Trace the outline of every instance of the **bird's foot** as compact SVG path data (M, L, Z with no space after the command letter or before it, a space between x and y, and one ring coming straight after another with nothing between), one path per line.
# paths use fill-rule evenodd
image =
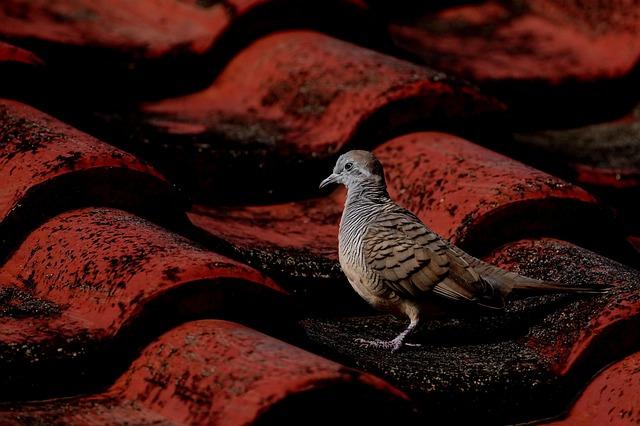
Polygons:
M376 340L368 340L359 338L355 341L361 346L367 348L375 347L376 348L389 349L393 352L399 350L402 345L402 342L398 342L394 340L389 340L389 341L374 339Z
M402 340L397 338L389 341L376 339L372 340L368 340L359 338L355 340L360 346L365 347L373 347L377 348L388 349L394 352L398 351L402 346L417 347L423 346L419 344L409 343L402 342Z

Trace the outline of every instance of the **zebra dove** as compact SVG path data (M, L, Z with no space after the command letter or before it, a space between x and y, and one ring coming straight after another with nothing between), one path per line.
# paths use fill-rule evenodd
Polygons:
M515 291L537 294L557 292L598 293L608 290L609 286L571 287L533 279L503 270L471 256L441 237L421 222L414 214L395 203L388 194L382 165L372 153L355 149L339 157L332 174L319 184L321 188L333 183L344 184L348 190L339 230L339 257L341 268L355 291L373 307L410 320L409 326L391 341L357 339L366 346L381 347L397 351L423 320L437 315L436 310L442 311L442 298L492 309L503 309L505 298Z

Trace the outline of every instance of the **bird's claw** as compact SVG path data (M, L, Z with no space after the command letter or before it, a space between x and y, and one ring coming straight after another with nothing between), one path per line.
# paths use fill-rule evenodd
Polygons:
M411 343L405 343L398 339L389 340L389 341L374 339L376 340L368 340L359 338L355 340L360 346L367 348L372 347L385 349L389 349L393 352L397 352L402 346L419 347L423 345Z
M397 342L393 340L388 341L382 340L368 340L359 338L355 341L361 346L367 348L374 347L376 348L389 349L393 352L397 351L402 345L402 342Z

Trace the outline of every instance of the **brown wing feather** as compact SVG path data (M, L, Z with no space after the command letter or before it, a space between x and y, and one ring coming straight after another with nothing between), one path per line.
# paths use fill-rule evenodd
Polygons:
M450 244L428 228L414 216L405 210L387 214L383 220L370 225L363 241L365 259L367 263L393 291L403 297L416 298L432 293L450 299L461 301L475 301L494 307L494 303L482 303L484 299L490 299L493 295L493 290L476 272L464 257L465 253Z

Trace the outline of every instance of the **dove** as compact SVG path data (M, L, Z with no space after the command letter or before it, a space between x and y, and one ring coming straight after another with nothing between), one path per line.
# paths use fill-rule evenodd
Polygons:
M389 349L395 352L405 345L406 339L426 320L442 310L442 299L462 305L475 305L483 308L499 310L504 308L506 298L516 292L524 294L567 293L598 293L607 291L609 287L604 285L575 287L533 279L502 269L471 256L426 226L416 215L394 202L389 196L382 164L371 152L353 149L339 157L331 175L321 182L320 189L333 183L347 186L347 195L340 223L338 240L339 260L342 270L355 292L374 308L409 320L409 326L391 341L357 339L362 345Z

